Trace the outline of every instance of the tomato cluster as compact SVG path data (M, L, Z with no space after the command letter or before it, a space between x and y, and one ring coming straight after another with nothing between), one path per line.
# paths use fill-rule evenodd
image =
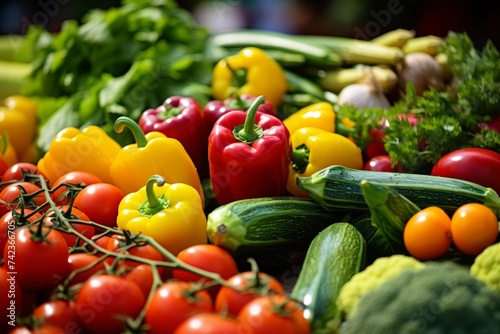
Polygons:
M205 333L211 328L213 333L270 333L279 329L285 333L310 333L309 324L303 315L303 306L288 298L284 288L276 278L258 270L256 263L252 262L252 270L240 272L234 258L226 250L211 244L194 245L175 255L160 247L148 237L133 234L116 226L116 214L123 194L112 185L104 183L95 175L74 171L64 175L51 186L35 165L24 163L7 168L1 175L0 192L0 247L3 261L0 269L1 317L9 320L0 322L0 333L122 333L126 331L153 333Z
M454 247L463 254L471 256L476 256L481 253L484 249L495 242L498 236L498 221L495 215L491 209L484 205L479 203L469 203L461 206L453 213L451 217L441 208L434 206L428 207L418 212L409 219L404 229L404 241L406 248L411 255L420 260L429 260L436 259L447 254L451 246Z

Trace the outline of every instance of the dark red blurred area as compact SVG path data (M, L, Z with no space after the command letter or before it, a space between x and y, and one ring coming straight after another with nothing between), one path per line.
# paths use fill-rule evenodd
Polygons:
M417 36L421 36L430 34L444 37L449 31L466 32L479 49L489 38L498 48L500 44L500 2L481 0L424 0L420 1L406 0L264 0L177 0L178 4L192 13L200 25L206 26L214 32L239 28L254 28L288 32L298 34L310 34L333 35L368 39L397 28L414 30ZM33 1L23 0L3 0L0 4L0 34L24 34L29 24L44 26L48 31L58 31L66 18L80 20L84 14L93 8L108 8L121 5L121 0L37 0Z

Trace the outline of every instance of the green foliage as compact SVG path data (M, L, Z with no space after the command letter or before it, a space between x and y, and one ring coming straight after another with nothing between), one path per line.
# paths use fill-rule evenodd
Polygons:
M211 72L214 64L203 55L209 33L207 29L197 26L191 14L178 6L175 1L163 0L148 1L140 0L124 0L121 6L105 10L99 9L88 12L80 25L75 21L65 21L59 34L51 34L38 27L30 27L20 56L29 59L33 67L29 82L24 91L27 95L40 98L41 107L38 146L45 151L58 131L67 126L82 127L93 124L104 127L111 136L115 136L112 125L119 116L126 115L137 120L144 109L157 107L168 97L174 95L189 95L203 104L209 101L210 94ZM122 144L131 143L132 137L123 133L115 138Z

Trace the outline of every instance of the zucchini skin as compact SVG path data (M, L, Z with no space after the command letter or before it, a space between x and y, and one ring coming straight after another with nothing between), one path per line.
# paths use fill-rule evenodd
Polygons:
M303 303L305 308L304 316L310 321L312 333L335 333L341 322L341 313L335 304L341 289L348 280L366 266L366 242L363 236L352 224L345 222L337 222L324 229L314 238L309 247L297 280L291 292L290 297Z
M326 211L312 199L293 197L270 197L266 198L259 198L239 200L218 207L208 214L207 221L207 233L209 241L214 244L223 247L234 255L239 255L256 253L271 249L291 249L302 245L306 248L316 235L326 227L337 221L352 219L352 214L346 210Z
M306 192L326 210L337 210L341 208L352 210L368 210L360 185L361 180L387 185L392 188L422 209L431 206L438 206L449 213L453 212L462 205L473 202L484 204L494 211L496 215L500 218L500 198L494 190L468 181L457 179L420 174L389 172L381 172L351 169L343 166L334 165L319 171L310 176L297 178L297 184L300 189Z
M342 59L328 47L318 42L300 38L293 35L283 33L254 29L241 29L236 31L221 32L216 34L211 37L210 42L218 47L231 48L257 47L263 49L279 50L291 53L304 55L308 64L323 67L336 67L342 65Z

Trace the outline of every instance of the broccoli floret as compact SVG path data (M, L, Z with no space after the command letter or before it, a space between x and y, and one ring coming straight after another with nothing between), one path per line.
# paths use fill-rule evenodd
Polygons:
M488 247L476 257L470 269L471 274L478 279L484 281L488 287L499 292L500 292L500 243L497 243Z
M340 334L354 334L403 333L407 334L418 333L435 334L448 333L463 334L467 333L482 334L498 333L500 326L500 294L490 289L482 282L470 275L467 269L452 262L430 263L420 270L406 270L393 279L386 282L376 289L368 293L360 300L356 312L346 321L341 325Z
M360 299L367 293L375 289L385 282L395 277L405 270L416 270L424 268L424 264L412 257L398 254L387 257L380 257L362 271L354 275L342 288L337 299L336 303L344 318L351 316L356 310L357 305Z

